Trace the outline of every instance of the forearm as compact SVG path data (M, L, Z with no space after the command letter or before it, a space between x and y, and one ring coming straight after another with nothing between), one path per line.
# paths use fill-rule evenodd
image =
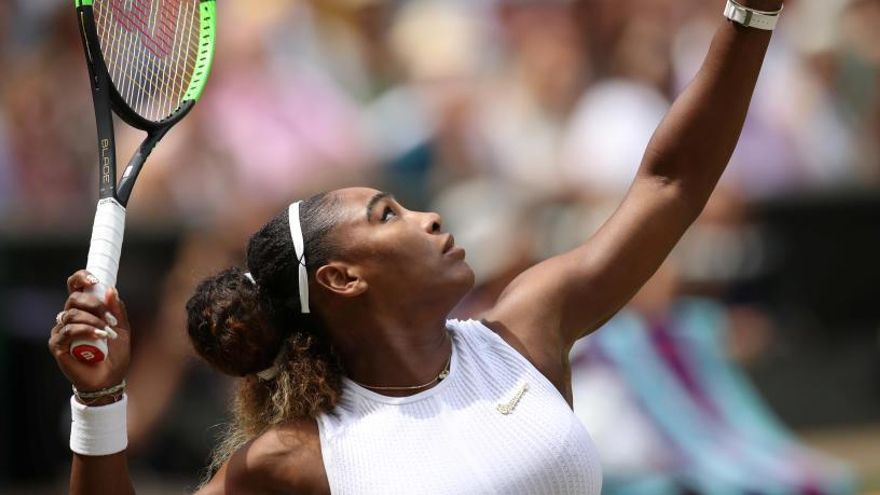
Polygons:
M69 492L74 495L117 495L134 494L129 474L124 439L108 444L107 428L101 433L102 427L110 426L109 430L113 436L124 433L126 426L124 421L112 421L113 417L120 413L124 416L127 402L122 396L115 397L108 395L89 401L87 409L79 409L86 403L77 398L77 407L72 410L73 420L72 426L71 447L74 451L71 469ZM105 452L117 452L109 455L83 455L87 453L101 454ZM108 410L111 405L122 409Z
M135 494L129 475L126 452L124 451L116 454L104 456L85 456L74 453L71 470L70 485L70 495L99 495L104 494L111 495L131 495Z
M49 349L63 373L73 385L74 395L70 400L71 416L70 447L73 454L68 492L75 495L134 494L129 476L125 451L127 446L125 378L128 366L130 347L130 326L124 306L115 288L109 290L101 300L92 290L98 282L97 278L85 270L79 270L67 279L67 286L69 295L63 310L56 315L56 322L51 331ZM94 339L102 337L97 331L102 330L104 338L108 336L107 327L112 327L116 335L108 340L111 358L85 365L71 354L71 345L75 340L86 338Z
M679 188L682 197L695 213L701 210L731 157L739 137L771 35L770 31L744 27L724 19L719 13L720 27L716 33L707 56L696 78L677 99L649 143L639 174L640 178L660 179ZM781 7L782 0L739 0L742 5L762 10L774 11Z

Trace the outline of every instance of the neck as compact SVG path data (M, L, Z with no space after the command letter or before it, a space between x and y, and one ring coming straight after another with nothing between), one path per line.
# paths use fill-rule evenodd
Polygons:
M334 316L330 316L327 326L331 333L335 348L339 354L349 378L361 384L386 387L405 387L425 384L435 379L446 366L451 354L451 343L445 325L446 313L426 312L405 315L384 313L375 311L334 311ZM431 388L427 386L418 390L380 391L385 395L410 395Z

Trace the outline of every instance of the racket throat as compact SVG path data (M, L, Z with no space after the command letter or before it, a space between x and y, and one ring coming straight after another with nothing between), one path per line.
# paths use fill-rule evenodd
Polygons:
M163 127L149 133L147 137L141 144L130 160L123 172L116 190L116 198L122 206L126 206L129 200L135 182L142 169L145 162L155 146L168 131L171 127Z

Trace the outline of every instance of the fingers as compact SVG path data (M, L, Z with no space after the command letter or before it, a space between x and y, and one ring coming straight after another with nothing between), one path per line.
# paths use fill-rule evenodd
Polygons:
M127 316L124 305L120 299L118 293L115 288L109 288L104 296L106 301L101 301L99 297L89 297L88 290L98 284L99 280L87 270L79 270L68 278L67 285L70 296L65 306L66 310L75 307L87 310L104 319L109 325L109 333L114 334L112 329L121 324L123 328L128 328Z
M72 292L66 302L64 307L65 311L76 309L83 310L101 318L108 312L107 306L96 295L84 292Z
M71 275L67 280L68 293L73 293L79 291L83 291L99 283L99 280L93 275L85 270L80 270Z
M68 324L54 328L48 343L50 351L57 354L65 354L69 352L71 342L76 339L86 339L95 340L107 338L107 333L90 325L78 323Z
M120 299L119 294L116 288L111 288L107 290L106 301L106 305L109 311L105 316L112 327L116 327L118 326L125 329L130 329L126 309L122 300ZM112 321L116 319L116 323Z
M117 334L112 327L118 324L110 313L105 313L104 317L100 318L93 314L76 308L72 308L59 314L60 318L59 327L76 323L88 325L101 330L105 333L112 339L116 338Z
M115 288L108 288L105 294L93 294L93 289L100 281L86 270L79 270L68 278L67 286L70 293L63 310L56 316L56 324L52 330L49 345L52 352L57 352L60 344L62 352L68 351L72 335L87 339L109 339L115 342L120 335L125 343L117 345L127 345L129 325L125 308Z

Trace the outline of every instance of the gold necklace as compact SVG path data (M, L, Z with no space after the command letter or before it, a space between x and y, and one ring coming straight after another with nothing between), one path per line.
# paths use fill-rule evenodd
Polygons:
M452 354L450 352L450 355L443 370L433 379L425 384L412 386L376 386L368 385L352 380L356 385L373 390L388 391L409 391L423 389L441 381L449 375Z

